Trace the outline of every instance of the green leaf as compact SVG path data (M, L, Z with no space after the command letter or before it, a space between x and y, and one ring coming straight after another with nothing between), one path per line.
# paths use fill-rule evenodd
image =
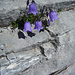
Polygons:
M14 28L18 27L18 24L14 24L16 25L13 25L13 29Z
M22 18L25 23L27 19L26 15L25 14Z
M17 19L16 23L19 23L20 21L20 19Z
M43 14L39 14L39 17L43 16L41 15Z
M61 7L59 10L58 8L58 12L61 12L62 11Z

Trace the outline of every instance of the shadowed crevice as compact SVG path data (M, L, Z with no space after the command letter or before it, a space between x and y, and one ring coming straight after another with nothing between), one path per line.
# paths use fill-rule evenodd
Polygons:
M35 36L35 33L29 32L30 31L27 32L28 36L32 37Z
M42 55L46 57L44 50L44 48L40 46L38 47L40 47L40 51Z
M57 75L68 68L68 66L64 67L61 69L50 74L48 75Z
M23 32L19 31L18 34L18 38L21 39L19 38L25 39L26 38Z

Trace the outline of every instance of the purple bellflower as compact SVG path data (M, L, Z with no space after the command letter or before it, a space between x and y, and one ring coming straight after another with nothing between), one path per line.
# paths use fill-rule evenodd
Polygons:
M29 6L29 10L28 14L34 13L32 14L36 15L36 13L38 13L36 6L36 4L35 3L31 3Z
M32 32L31 28L31 24L29 22L25 22L24 27L24 31L28 32L26 31L28 31Z
M50 19L52 22L56 19L60 19L56 16L58 15L53 11L52 10L49 14Z
M42 22L40 21L36 21L34 29L37 29L37 31L40 31L40 29L43 29L42 24Z

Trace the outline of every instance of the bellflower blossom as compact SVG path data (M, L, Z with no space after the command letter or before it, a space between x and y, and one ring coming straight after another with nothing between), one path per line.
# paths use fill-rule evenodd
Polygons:
M50 19L52 22L56 19L60 19L56 16L58 15L53 11L52 10L49 14Z
M40 29L43 29L42 24L42 22L40 21L36 21L34 29L38 29L36 30L40 31Z
M25 22L24 27L24 31L28 32L26 31L28 31L32 32L31 28L31 24L29 22Z
M28 14L34 13L32 14L36 15L36 13L38 13L36 6L36 4L35 3L31 3L29 6L29 10Z

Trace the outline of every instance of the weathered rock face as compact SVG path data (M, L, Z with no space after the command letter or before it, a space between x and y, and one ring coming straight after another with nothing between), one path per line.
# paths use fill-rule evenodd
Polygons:
M32 27L33 33L27 33L20 30L16 28L14 30L9 27L0 28L0 74L3 75L75 75L75 9L67 11L64 11L57 13L59 20L55 20L54 22L50 22L51 25L46 30L39 32L35 30L33 30L34 24ZM25 14L23 13L27 13L28 9L26 11L26 0L7 0L9 1L4 0L0 0L0 26L6 26L11 24L11 22L15 20L19 17L23 15ZM60 8L65 9L70 7L74 7L75 5L75 1L73 0L59 0L61 1L55 0L43 0L43 2L38 0L36 0L36 4L39 12L39 8L42 8L44 4L48 9L50 7L54 9L54 10L58 10ZM30 1L31 3L31 0Z
M59 74L57 75L74 75L75 73L74 69L75 71L75 63L71 65L67 68L67 69Z
M7 28L0 28L0 66L1 70L0 71L1 75L75 75L75 43L75 8L74 10L66 11L57 13L57 14L60 19L50 23L52 24L47 28L49 30L43 30L45 31L38 32L35 30L33 30L33 33L27 33L17 29L13 30L9 27ZM33 29L34 25L32 28Z
M11 24L12 21L16 20L17 18L19 18L20 15L22 14L20 12L23 10L25 11L25 7L26 7L26 0L23 0L21 1L21 0L16 0L16 1L15 0L8 0L8 1L2 0L0 1L0 26L7 26L8 25ZM24 8L24 9L23 9ZM23 14L24 14L24 13Z
M4 0L0 0L0 27L6 26L11 24L11 22L16 20L18 18L22 16L26 13L27 13L28 9L26 9L26 0L7 0L9 1ZM58 8L62 8L62 9L70 7L75 6L75 1L73 0L59 0L61 1L55 0L57 1L53 0L48 0L44 1L46 0L40 1L41 0L37 0L35 1L39 12L39 8L40 10L44 5L50 8L50 7L56 10L60 9ZM31 2L31 0L30 0L30 4Z

